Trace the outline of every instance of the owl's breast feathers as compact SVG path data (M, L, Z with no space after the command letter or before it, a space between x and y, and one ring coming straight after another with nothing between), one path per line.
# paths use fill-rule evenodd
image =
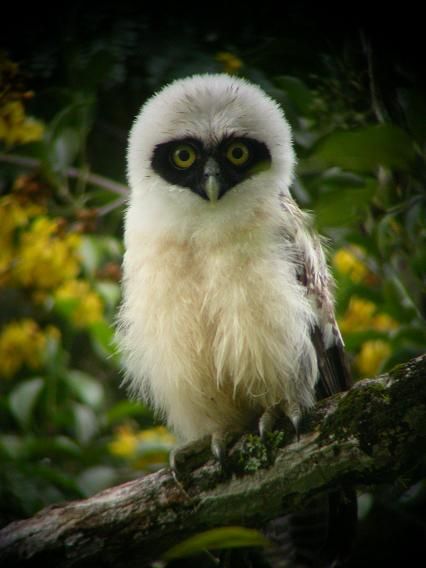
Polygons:
M280 403L287 414L297 416L320 396L342 389L346 376L340 377L341 338L334 319L331 284L319 239L311 235L307 217L289 197L282 198L275 215L259 210L248 222L229 229L222 239L209 241L208 234L178 242L166 233L156 235L140 233L129 236L125 262L125 297L120 316L120 340L127 364L128 380L133 390L148 399L182 438L191 439L217 431L245 429L264 409Z

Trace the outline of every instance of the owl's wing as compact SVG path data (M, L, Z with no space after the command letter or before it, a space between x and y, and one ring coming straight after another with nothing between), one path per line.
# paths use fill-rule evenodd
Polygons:
M351 377L346 360L343 341L335 318L332 293L333 281L329 273L320 237L311 228L309 216L300 210L296 203L288 196L281 196L281 204L283 216L282 236L294 256L297 278L306 290L306 294L317 314L317 323L311 332L311 339L317 354L319 377L316 387L316 398L321 399L351 387ZM271 541L276 544L271 553L288 559L287 566L332 566L343 565L349 556L354 537L357 518L357 507L356 494L353 489L344 490L339 488L314 497L301 511L285 515L270 522L266 531ZM271 565L275 559L271 555Z
M283 237L294 247L298 281L306 288L306 293L318 315L318 323L311 331L311 339L316 351L319 370L319 379L316 386L317 399L321 399L341 391L349 389L352 383L350 372L345 353L343 340L335 318L332 292L333 286L333 281L328 269L320 237L311 230L309 215L301 211L295 202L289 196L281 196L281 206L286 219L285 227L282 232Z
M326 347L322 330L319 326L316 326L311 333L311 339L316 351L319 370L319 379L316 386L316 398L321 399L341 391L347 390L352 386L352 381L343 343L339 335L331 345ZM335 319L333 325L338 329Z

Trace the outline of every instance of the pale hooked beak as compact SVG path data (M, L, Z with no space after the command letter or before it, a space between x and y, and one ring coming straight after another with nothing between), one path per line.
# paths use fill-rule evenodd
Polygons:
M205 192L210 202L214 203L218 200L220 187L217 177L213 175L209 175L206 179L204 186Z
M220 190L220 180L219 182L220 170L217 162L211 157L207 160L204 171L204 176L203 185L205 193L211 203L214 203L218 201Z

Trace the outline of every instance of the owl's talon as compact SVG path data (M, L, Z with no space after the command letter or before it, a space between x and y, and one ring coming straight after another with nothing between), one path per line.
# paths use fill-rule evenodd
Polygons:
M169 457L169 465L177 479L186 477L194 470L208 460L210 452L214 459L218 461L222 470L226 471L226 464L227 450L228 446L235 437L230 433L215 432L210 436L206 436L197 440L176 447L171 450Z
M302 415L298 409L289 412L278 405L276 405L266 409L260 417L258 424L258 429L259 435L264 443L267 443L267 434L274 432L277 422L282 422L283 418L292 425L297 441L299 441L302 421Z
M267 434L273 431L275 425L277 421L278 416L276 407L270 407L264 411L259 420L258 425L259 434L263 442L265 442Z
M219 463L222 469L224 469L226 461L227 448L227 444L226 435L219 433L213 433L211 437L211 451L213 455Z
M209 448L210 436L206 436L199 439L176 447L172 449L169 455L169 463L170 467L173 471L174 475L178 478L188 473L203 463L205 451Z
M298 441L300 440L300 436L301 430L300 431L301 420L301 416L298 416L292 420L292 423L294 427L296 436L296 440Z

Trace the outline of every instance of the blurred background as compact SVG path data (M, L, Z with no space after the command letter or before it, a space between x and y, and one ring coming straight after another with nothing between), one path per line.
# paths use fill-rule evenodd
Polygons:
M426 136L426 83L421 30L414 10L402 13L330 12L303 2L284 7L280 16L272 6L238 8L217 4L198 14L182 5L153 12L128 5L95 7L74 2L67 8L2 8L4 19L0 56L0 527L17 518L28 517L47 504L81 498L163 466L174 439L143 404L128 399L121 383L120 358L113 341L114 316L120 301L123 214L126 197L125 156L128 131L142 103L166 82L198 72L223 72L242 76L257 83L281 104L293 129L299 164L292 194L302 207L314 211L317 229L329 239L329 258L337 283L337 310L355 378L371 377L423 352L426 344L424 269L426 265L425 238ZM426 495L423 481L410 488L402 479L378 489L360 488L360 530L351 566L398 566L409 550L411 556L423 552L426 535Z

